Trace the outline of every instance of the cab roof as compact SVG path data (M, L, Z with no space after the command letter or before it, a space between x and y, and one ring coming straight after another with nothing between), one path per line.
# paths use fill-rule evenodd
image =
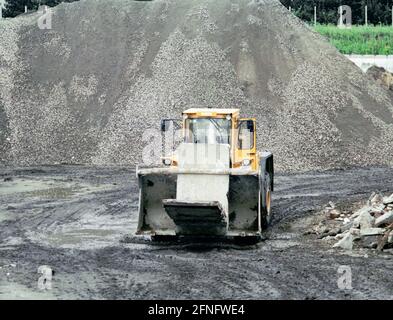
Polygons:
M232 109L214 108L192 108L183 112L183 114L197 114L204 115L202 114L211 115L215 115L213 114L220 115L237 115L240 113L240 109Z

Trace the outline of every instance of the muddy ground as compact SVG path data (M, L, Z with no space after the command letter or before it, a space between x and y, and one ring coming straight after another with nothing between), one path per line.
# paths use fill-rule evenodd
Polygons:
M0 174L0 299L16 298L63 299L229 299L365 299L393 298L393 255L364 250L347 253L334 249L324 241L304 233L318 216L318 212L331 200L344 205L367 198L373 190L390 193L393 182L393 169L385 168L356 169L292 175L279 174L277 178L274 199L275 220L272 227L265 235L265 240L256 245L242 246L230 242L214 243L186 242L167 244L157 244L133 236L137 221L137 184L134 170L129 168L103 168L68 166L52 166L32 168L1 168ZM337 283L339 265L351 266L353 278L353 290L339 290ZM38 267L46 264L53 269L52 290L38 290Z

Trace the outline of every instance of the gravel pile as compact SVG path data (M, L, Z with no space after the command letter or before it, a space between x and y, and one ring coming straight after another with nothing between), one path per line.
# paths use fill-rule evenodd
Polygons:
M59 5L54 11L51 30L40 30L37 25L38 14L33 14L0 23L0 163L18 165L70 163L117 164L137 164L141 162L143 149L153 142L160 147L159 135L150 129L159 129L159 119L163 117L179 117L182 110L192 106L240 107L244 116L255 116L258 121L259 149L270 149L275 153L278 171L291 171L373 165L393 165L393 139L393 95L364 74L325 40L292 15L276 0L162 0L148 1L114 0L102 1L84 0L79 2ZM159 159L159 148L154 148L153 159Z
M387 197L379 193L373 193L365 205L353 213L349 212L341 211L332 203L327 206L324 211L326 219L313 228L313 233L317 234L319 238L328 241L335 241L334 248L339 248L351 251L354 247L375 249L379 251L389 251L393 253L393 194Z

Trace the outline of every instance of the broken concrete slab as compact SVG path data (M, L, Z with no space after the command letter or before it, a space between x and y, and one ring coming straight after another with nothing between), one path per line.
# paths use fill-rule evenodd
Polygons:
M363 214L368 213L372 212L371 211L371 207L370 206L366 206L364 207L363 207L353 213L350 217L352 219L354 219L358 217ZM359 222L359 221L360 220L356 221Z
M360 235L361 237L368 236L381 235L385 233L385 229L383 228L368 228L364 229L361 229L360 231Z
M353 242L354 238L353 236L349 231L340 241L333 245L333 248L341 248L345 250L352 250L353 248Z
M383 195L382 195L379 193L373 193L373 195L371 196L369 201L371 206L377 206L383 203Z
M382 225L387 224L393 223L393 211L391 211L384 214L375 220L375 226L378 227Z
M389 204L393 204L393 194L388 197L385 197L383 200L383 204L387 205Z
M370 208L370 214L373 215L380 213L383 213L385 208L385 205L381 203L382 204L375 205Z
M361 237L360 236L360 230L355 228L351 228L349 231L349 233L351 233L354 237L355 238Z
M357 218L359 222L359 225L361 229L366 229L374 227L375 219L371 214L365 211Z

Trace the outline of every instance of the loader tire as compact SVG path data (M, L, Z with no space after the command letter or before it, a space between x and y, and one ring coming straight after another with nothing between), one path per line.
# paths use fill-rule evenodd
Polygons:
M270 174L266 173L265 174L265 180L264 178L265 183L264 188L260 191L264 193L265 194L261 194L262 201L261 214L261 224L262 230L263 230L267 229L270 224L272 220L273 212L272 214L271 203L271 193L272 195L271 186L271 181Z
M156 235L151 237L151 241L155 243L164 243L168 242L169 243L176 242L180 239L179 238L178 236L172 236Z
M234 237L234 243L239 246L247 246L254 245L260 242L262 238L259 236L250 236L246 237L236 236L238 237Z

